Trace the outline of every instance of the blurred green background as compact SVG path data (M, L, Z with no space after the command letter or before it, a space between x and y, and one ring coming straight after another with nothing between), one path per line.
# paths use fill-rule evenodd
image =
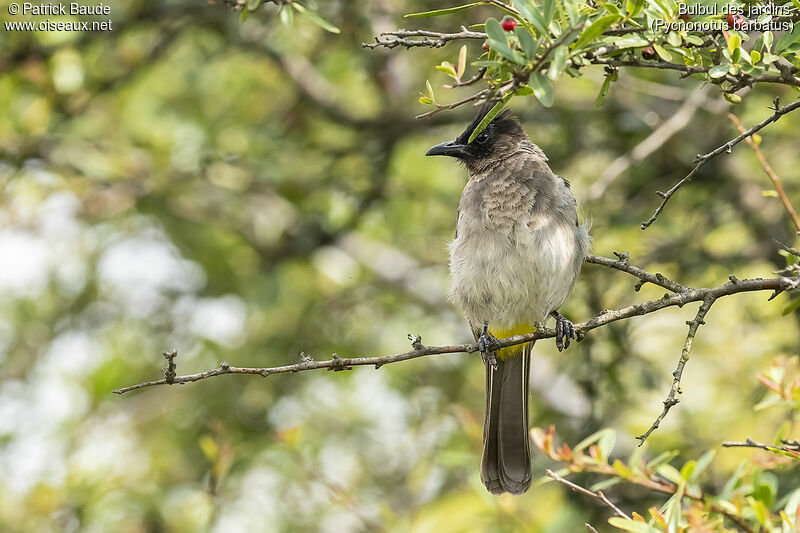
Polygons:
M298 362L300 350L317 357L391 354L409 349L408 332L431 345L471 341L465 321L443 297L448 287L447 251L465 171L452 161L422 157L428 146L454 137L473 116L467 105L419 122L417 94L429 78L441 100L454 101L470 91L441 89L447 78L432 66L457 57L458 43L441 49L367 50L360 45L380 32L401 27L453 28L454 19L402 20L402 14L440 6L433 1L320 2L320 13L342 30L337 36L298 16L288 28L271 5L241 22L227 7L195 1L121 0L112 2L113 32L0 32L0 531L352 532L582 531L587 520L601 528L608 511L552 482L538 485L522 497L493 497L482 488L478 475L483 406L483 368L478 355L446 355L348 372L307 372L268 377L228 376L184 386L158 387L116 397L111 390L161 375L162 349L177 348L179 374L206 370L226 361L238 366L273 366ZM665 190L690 169L689 161L737 135L718 92L672 73L623 71L601 111L593 107L604 71L597 67L581 79L558 81L556 106L545 110L533 99L515 99L515 110L558 174L567 177L592 228L594 254L630 251L632 262L696 287L716 285L736 277L769 276L786 263L772 239L793 244L793 229L753 153L743 144L705 166L648 231L638 229L657 204L656 190ZM695 305L612 324L559 354L550 340L537 343L534 356L532 417L536 426L555 425L558 438L572 445L602 427L617 429L617 455L624 458L657 415L695 309ZM754 377L778 355L797 355L798 314L781 315L790 298L757 293L724 298L714 306L698 336L683 381L683 399L649 440L647 455L678 449L678 464L728 440L771 440L785 413L751 411L764 392ZM661 297L663 289L632 290L634 278L588 264L563 312L577 323L610 308ZM798 200L797 117L789 116L763 131L762 149L792 198ZM794 97L779 87L759 87L734 110L747 127L765 118L773 96ZM607 493L627 509L641 512L664 497L621 484ZM719 450L707 476L708 487L719 486L750 451ZM643 158L639 143L682 111L680 127ZM482 22L492 11L477 9L462 16L463 24ZM537 478L553 463L538 452L533 462ZM797 468L778 477L791 489Z

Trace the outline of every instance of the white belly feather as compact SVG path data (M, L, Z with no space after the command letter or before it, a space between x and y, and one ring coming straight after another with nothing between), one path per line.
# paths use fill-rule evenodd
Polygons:
M547 224L520 224L505 231L490 230L478 221L460 226L458 236L450 245L451 258L450 267L453 284L450 295L452 301L462 309L470 322L477 326L486 321L500 328L510 328L516 325L544 322L550 312L558 309L567 298L577 277L584 257L588 250L589 239L587 229L565 222L555 224L551 218Z

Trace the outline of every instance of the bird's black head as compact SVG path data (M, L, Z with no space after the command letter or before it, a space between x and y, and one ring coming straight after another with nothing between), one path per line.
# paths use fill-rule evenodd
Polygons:
M482 107L469 126L454 140L441 143L429 149L426 154L427 156L440 155L450 156L459 159L467 164L489 158L501 156L518 145L520 141L526 139L527 137L517 118L507 110L502 111L492 121L472 142L468 142L469 138L474 130L493 106L488 104Z

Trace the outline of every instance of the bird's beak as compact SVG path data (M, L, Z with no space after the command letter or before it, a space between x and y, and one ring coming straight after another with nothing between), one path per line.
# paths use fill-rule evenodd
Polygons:
M460 157L466 154L466 145L460 144L455 141L447 141L431 147L426 153L425 156L434 156L438 155L456 157Z

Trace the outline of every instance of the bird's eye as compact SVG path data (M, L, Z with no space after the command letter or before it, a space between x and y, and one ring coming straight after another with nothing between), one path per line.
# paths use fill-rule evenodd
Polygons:
M484 131L485 132L481 132L475 139L479 144L483 144L489 139L489 135Z

